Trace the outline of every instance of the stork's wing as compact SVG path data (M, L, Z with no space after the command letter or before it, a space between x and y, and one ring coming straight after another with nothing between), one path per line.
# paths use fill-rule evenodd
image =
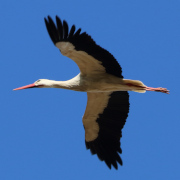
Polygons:
M69 31L68 25L65 20L64 22L63 20L63 24L60 19L56 16L56 26L52 19L48 16L47 20L45 17L45 23L49 34L55 46L59 48L62 54L70 58L77 63L82 75L86 75L91 73L95 73L95 74L103 72L103 73L106 72L113 75L123 78L124 77L120 74L122 73L120 65L118 63L114 57L106 50L97 45L91 37L86 33L80 33L82 29L78 29L75 33L75 26L73 25Z
M128 115L129 109L129 96L128 92L124 91L119 91L117 92L110 93L106 92L94 93L87 92L88 100L86 110L83 119L83 123L85 130L85 141L87 149L90 149L92 154L97 154L100 160L105 162L110 169L112 164L117 170L117 162L122 165L122 161L118 153L122 153L120 145L120 138L123 136L121 131L126 121Z

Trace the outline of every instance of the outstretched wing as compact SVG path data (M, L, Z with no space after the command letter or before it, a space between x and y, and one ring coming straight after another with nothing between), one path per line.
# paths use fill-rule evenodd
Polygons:
M129 96L128 92L124 91L119 91L111 93L107 92L91 93L89 92L87 93L88 99L85 113L83 117L83 123L85 130L85 141L87 149L91 149L90 150L92 154L97 154L100 160L105 162L110 169L112 164L116 169L118 168L117 163L122 165L122 161L119 155L122 151L120 145L120 139L122 136L122 129L126 121L128 115L129 109Z
M124 77L120 74L122 73L120 65L118 63L114 57L106 50L97 45L93 39L85 32L81 33L81 28L76 31L75 30L75 25L73 25L69 31L68 25L66 21L61 21L59 17L56 16L56 26L52 19L48 16L47 20L45 17L45 23L49 34L51 38L51 39L57 48L59 48L62 54L70 58L77 63L82 75L94 74L103 73L105 72L114 75L118 77L123 78Z

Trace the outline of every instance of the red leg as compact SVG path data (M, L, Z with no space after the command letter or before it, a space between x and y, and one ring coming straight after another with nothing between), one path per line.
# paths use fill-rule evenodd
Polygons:
M150 91L162 92L163 93L169 94L169 90L168 90L165 88L160 87L158 88L149 87L143 86L135 85L131 83L126 83L126 85L130 87L135 86L133 87L138 87L143 90Z
M168 90L165 88L160 87L158 88L146 87L146 91L153 91L160 92L164 93L169 94L169 90Z

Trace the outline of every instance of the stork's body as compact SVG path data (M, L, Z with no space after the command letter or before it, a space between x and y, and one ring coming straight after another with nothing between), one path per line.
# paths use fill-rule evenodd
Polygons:
M57 25L55 25L51 18L48 15L48 20L45 18L46 27L51 38L56 47L60 50L62 54L70 58L77 63L80 70L80 73L75 77L66 81L59 81L43 79L37 80L35 83L15 89L16 90L35 87L58 88L87 92L88 99L86 109L83 118L83 123L85 130L85 141L87 149L90 149L92 154L97 154L100 160L104 161L110 169L112 164L117 170L117 163L122 165L122 161L119 155L122 151L120 145L120 139L122 135L121 131L125 123L129 110L129 96L127 91L133 91L142 93L146 91L154 91L166 93L170 92L165 88L153 88L145 86L141 81L124 79L122 75L122 71L120 66L113 56L107 51L96 44L88 34L84 33L80 33L81 29L77 29L76 33L74 24L69 32L69 30L66 21L62 21L56 16L56 21Z
M129 80L120 78L110 75L106 74L102 74L98 76L97 75L93 76L85 77L80 74L78 74L78 75L71 79L66 81L59 81L44 79L39 79L37 83L35 81L35 84L39 85L40 88L41 86L41 84L39 84L39 81L41 81L42 85L42 87L44 87L44 83L46 84L46 88L56 88L67 89L76 91L87 92L105 92L124 91L129 91L142 92L142 93L146 91L146 87L142 82L135 80Z

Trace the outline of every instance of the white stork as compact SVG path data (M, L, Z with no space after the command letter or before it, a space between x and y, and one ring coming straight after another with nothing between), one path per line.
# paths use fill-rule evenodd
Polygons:
M81 29L75 30L75 25L73 25L69 32L67 21L62 22L59 17L56 16L56 26L49 15L45 22L50 38L62 54L70 58L75 62L76 62L80 70L80 73L72 79L65 81L58 81L43 79L38 80L32 84L14 89L15 90L38 87L45 88L60 88L78 91L87 92L88 101L84 116L83 117L83 123L85 131L85 140L86 148L90 150L92 154L96 154L100 160L105 162L110 169L112 164L116 170L118 167L118 163L122 166L122 161L119 155L122 151L120 145L120 139L122 136L122 130L129 112L129 95L127 91L133 91L143 93L146 91L152 91L161 92L169 94L169 91L165 88L153 88L145 86L141 81L123 79L121 67L113 56L106 50L97 45L93 39L85 32L81 33Z

